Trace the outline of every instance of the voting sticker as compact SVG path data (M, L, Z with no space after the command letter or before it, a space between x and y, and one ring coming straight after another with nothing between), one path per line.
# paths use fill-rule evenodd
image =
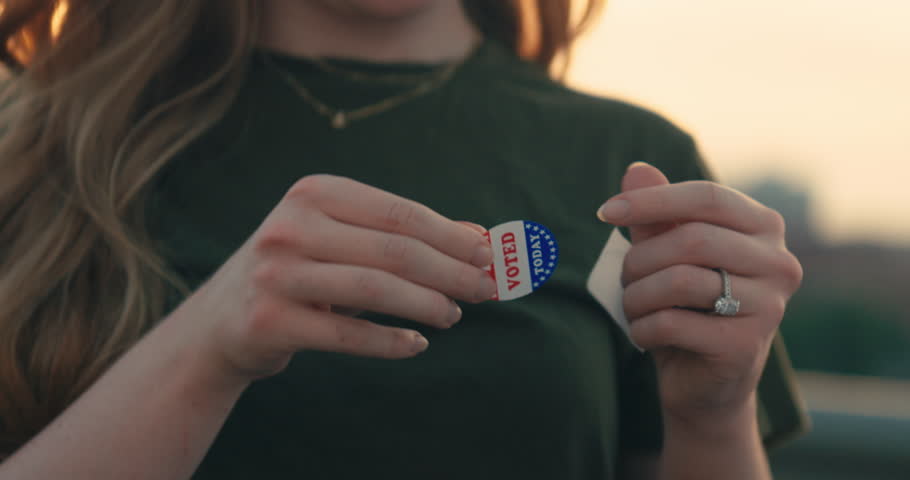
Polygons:
M493 299L502 301L511 300L525 296L537 289L552 276L558 263L558 247L555 239L549 229L535 222L518 220L505 223L492 228L485 234L491 244L493 255L493 264L486 268L497 285L497 294Z

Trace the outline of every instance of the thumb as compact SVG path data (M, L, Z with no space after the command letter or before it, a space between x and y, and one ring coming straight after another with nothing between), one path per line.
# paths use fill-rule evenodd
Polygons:
M634 162L627 169L622 181L621 186L622 192L649 187L664 185L668 185L670 183L666 176L658 169L655 167L643 162ZM642 225L629 227L632 243L636 243L660 234L674 228L676 224L666 223L657 223L659 224Z

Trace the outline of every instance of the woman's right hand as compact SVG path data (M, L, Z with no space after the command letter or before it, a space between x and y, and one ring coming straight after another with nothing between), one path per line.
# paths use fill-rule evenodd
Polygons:
M233 373L252 380L281 371L296 351L309 349L383 358L406 358L424 351L428 341L416 331L379 325L365 320L333 312L333 307L364 310L389 314L438 328L449 328L461 318L461 311L452 298L474 303L492 298L496 284L482 268L493 261L489 243L478 229L447 219L425 206L349 179L326 175L312 175L298 181L243 246L174 313L192 322L200 321L202 338L212 353Z

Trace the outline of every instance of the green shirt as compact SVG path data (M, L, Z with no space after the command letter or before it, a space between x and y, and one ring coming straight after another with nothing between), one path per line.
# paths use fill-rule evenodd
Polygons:
M539 291L516 301L464 305L463 321L445 332L374 314L366 317L383 323L416 327L430 340L429 350L413 359L388 361L309 351L298 353L284 372L253 384L241 397L194 478L321 479L613 479L620 450L660 450L660 415L651 358L636 352L584 285L612 228L596 220L595 209L617 192L626 165L640 159L660 167L673 182L706 176L691 137L653 113L621 102L587 96L563 87L495 43L487 42L440 89L337 131L305 102L258 53L252 57L247 82L225 118L183 153L159 177L151 204L150 228L169 264L194 288L207 278L247 239L295 181L308 174L329 173L352 178L425 204L447 217L492 226L511 220L531 220L549 227L560 244L560 262L553 276ZM273 55L273 59L327 104L349 108L369 104L403 89L399 86L360 82L322 70L306 60ZM787 359L774 355L761 386L762 423L766 439L773 441L800 429L802 417L787 379ZM428 72L434 66L337 61L335 65L371 74Z

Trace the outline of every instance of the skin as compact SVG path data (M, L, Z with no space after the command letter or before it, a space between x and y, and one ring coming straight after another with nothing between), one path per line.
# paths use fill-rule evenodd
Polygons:
M132 348L54 422L0 465L0 480L80 479L187 479L192 475L241 393L252 381L281 371L295 351L313 349L392 359L413 356L427 348L427 340L412 330L380 326L338 312L363 309L386 313L443 329L457 321L462 313L450 299L475 302L489 298L496 288L480 267L492 261L489 247L476 226L446 218L424 206L349 179L320 175L303 178L293 186L241 248L199 289ZM601 214L613 224L631 226L634 245L625 263L626 301L635 341L654 352L657 361L666 429L665 447L659 459L629 456L630 478L769 479L755 419L755 386L786 300L799 283L800 267L783 246L783 225L778 215L737 192L705 182L670 185L654 167L638 165L627 171L622 192ZM262 44L291 54L344 56L379 61L440 61L464 55L478 39L456 0L263 0ZM744 301L744 313L736 319L720 319L670 306L706 307L719 290L717 274L694 265L725 267L733 276L733 291Z
M710 478L767 479L771 476L761 443L756 414L756 390L776 329L782 319L786 303L801 283L802 271L797 259L785 248L783 219L777 212L728 187L704 181L671 184L657 168L638 162L629 167L622 182L623 193L610 199L597 213L604 221L630 227L632 245L623 264L624 309L630 320L631 335L638 345L652 352L656 363L665 429L664 449L658 459L629 456L632 478ZM743 303L739 314L734 318L718 317L690 309L711 309L722 288L718 273L706 267L726 269L730 274L733 293Z
M320 56L349 58L383 62L412 62L435 63L462 58L481 37L466 16L458 0L267 0L262 2L263 9L260 43L267 47L298 56Z

